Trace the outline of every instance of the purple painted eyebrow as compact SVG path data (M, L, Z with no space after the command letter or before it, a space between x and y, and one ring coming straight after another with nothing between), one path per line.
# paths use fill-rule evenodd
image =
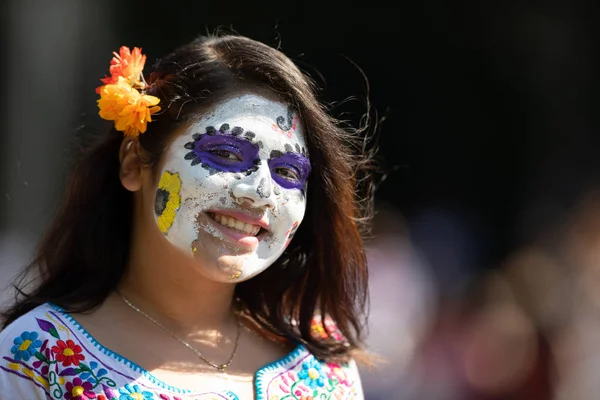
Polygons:
M185 144L185 148L193 151L186 154L185 159L192 160L192 165L202 164L202 166L225 172L243 172L250 173L257 170L257 165L260 164L259 151L259 146L244 138L225 133L218 133L208 127L205 134L194 135L194 141ZM237 157L232 160L218 154L233 154Z
M310 174L311 166L308 158L299 153L291 152L282 153L277 151L273 151L268 162L269 167L272 172L272 176L276 183L282 187L288 189L298 189L303 190ZM289 179L282 176L275 172L277 168L285 168L293 170L298 175L298 179Z

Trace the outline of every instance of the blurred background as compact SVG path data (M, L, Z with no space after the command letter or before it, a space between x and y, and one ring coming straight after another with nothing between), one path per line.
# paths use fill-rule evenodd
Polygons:
M591 1L563 0L490 2L427 0L410 2L284 1L280 2L210 1L40 0L9 0L1 3L0 107L3 111L0 133L0 282L4 288L27 261L51 217L60 194L74 137L83 130L106 127L97 116L95 88L108 69L111 53L122 45L143 47L150 64L179 45L220 26L280 48L320 83L334 114L356 125L366 111L367 94L379 120L379 161L388 173L377 192L377 213L368 252L371 274L370 350L387 358L378 368L363 368L363 387L368 400L598 399L600 391L600 218L599 56L600 6ZM7 302L12 292L0 290L0 301Z

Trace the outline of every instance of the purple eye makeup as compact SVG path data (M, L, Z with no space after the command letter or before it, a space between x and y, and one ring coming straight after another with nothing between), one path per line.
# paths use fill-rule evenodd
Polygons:
M221 172L244 173L249 174L257 170L260 161L258 144L253 143L249 140L254 137L253 133L249 131L245 133L241 127L235 127L229 131L229 124L223 124L218 131L212 126L207 127L204 134L193 134L194 141L186 143L184 147L191 151L183 157L187 160L191 160L191 166L200 164L203 168L212 169Z

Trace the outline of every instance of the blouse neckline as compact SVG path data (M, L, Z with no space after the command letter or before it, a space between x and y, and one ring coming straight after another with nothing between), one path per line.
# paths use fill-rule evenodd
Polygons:
M180 394L195 394L194 391L170 385L155 376L147 370L131 360L108 348L103 345L92 335L72 316L64 308L52 303L47 303L47 305L67 319L71 325L77 329L94 347L103 353L111 357L135 372L142 375L149 381L161 388ZM291 365L294 360L298 359L303 355L307 355L308 352L304 345L298 344L293 350L286 355L258 369L254 374L254 390L256 393L256 399L260 398L262 386L261 379L267 372L283 367Z

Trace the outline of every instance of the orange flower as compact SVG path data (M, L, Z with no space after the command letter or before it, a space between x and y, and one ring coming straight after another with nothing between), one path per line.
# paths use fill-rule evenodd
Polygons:
M119 53L113 52L114 56L111 61L109 71L110 69L111 76L100 79L105 85L110 84L116 84L119 77L124 77L131 86L145 86L141 81L142 73L146 59L146 56L141 54L141 48L134 47L132 52L127 46L122 46L119 51ZM96 93L100 94L103 86L101 86L96 89Z
M132 52L127 46L121 46L119 53L113 52L114 56L112 59L110 68L111 78L105 78L110 81L102 80L106 84L115 82L119 76L123 77L133 86L140 81L140 79L144 66L147 57L141 53L141 48L135 47Z
M128 136L136 137L140 134L145 132L147 128L147 123L152 121L151 115L160 110L158 97L142 94L130 85L126 78L119 76L115 84L108 84L102 87L100 91L100 98L97 102L100 109L99 114L102 119L115 121L115 127L118 131L122 131Z

